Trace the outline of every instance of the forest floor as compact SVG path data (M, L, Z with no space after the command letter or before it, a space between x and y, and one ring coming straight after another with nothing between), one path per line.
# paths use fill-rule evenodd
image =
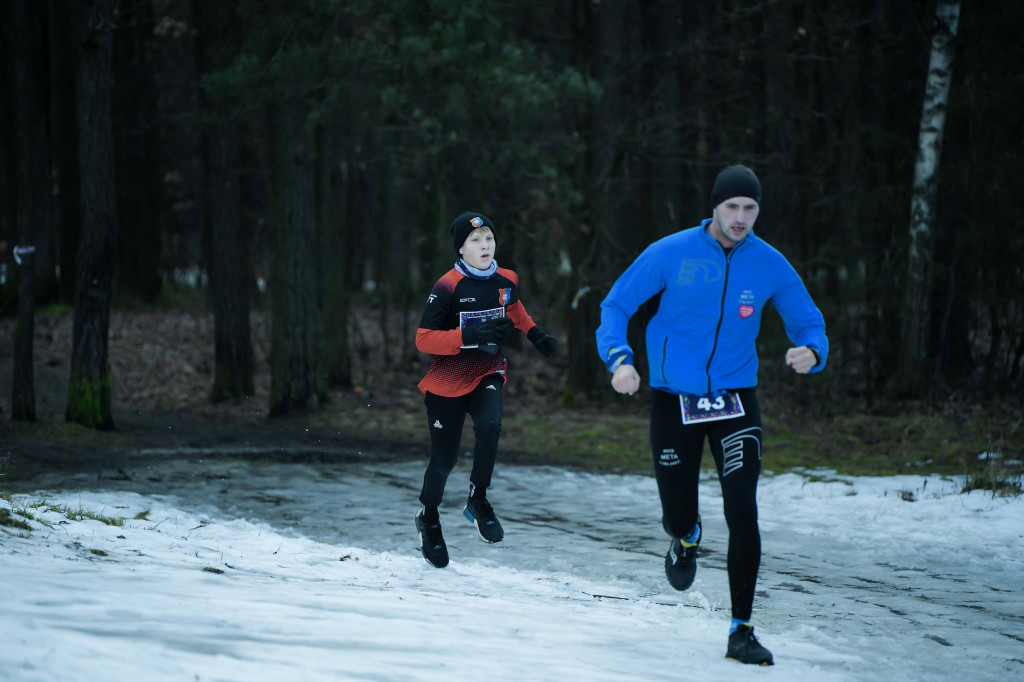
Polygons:
M357 316L352 328L353 387L332 389L327 403L313 413L268 420L270 317L261 311L253 314L253 339L256 356L255 393L241 402L212 404L208 399L214 365L212 314L204 311L114 310L111 317L109 349L113 378L114 431L95 431L64 421L72 334L71 312L42 313L36 317L35 352L36 422L11 421L11 380L14 319L0 319L0 483L16 484L42 474L114 476L120 467L147 459L155 466L163 459L239 456L280 460L337 461L355 457L426 458L428 451L422 395L416 387L428 360L415 350L409 333L416 320L393 323L392 338L384 338L380 321L373 313ZM820 391L805 391L798 382L768 385L762 380L760 398L765 429L766 471L823 469L849 474L921 474L966 475L970 485L1019 494L1024 457L1024 417L1017 411L990 405L945 404L939 408L905 405L879 413L821 406ZM607 400L564 399L565 354L544 360L524 338L506 349L510 367L499 461L558 465L597 471L649 472L646 396L608 396ZM462 449L472 448L471 426L468 419Z

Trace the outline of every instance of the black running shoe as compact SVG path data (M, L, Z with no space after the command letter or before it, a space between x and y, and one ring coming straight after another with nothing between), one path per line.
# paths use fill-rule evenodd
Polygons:
M449 564L449 557L445 541L442 534L442 530L439 522L429 523L423 519L423 509L417 511L415 518L416 527L420 537L422 554L426 561L434 567L443 568Z
M696 527L696 541L688 542L680 538L673 538L665 560L665 569L668 580L674 589L681 591L687 590L692 584L694 580L697 566L697 549L702 535L699 517Z
M482 540L489 543L497 543L503 539L503 529L488 501L484 498L477 499L469 498L464 509L464 514L468 520L474 523Z
M761 645L754 635L754 628L748 625L740 625L729 637L726 657L742 663L766 666L773 665L773 657L770 651Z

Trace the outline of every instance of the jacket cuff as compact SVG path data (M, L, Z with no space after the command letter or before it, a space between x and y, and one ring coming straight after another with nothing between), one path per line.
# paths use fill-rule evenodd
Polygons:
M609 372L614 373L619 366L623 364L633 364L633 356L631 352L613 354L606 363L607 368Z

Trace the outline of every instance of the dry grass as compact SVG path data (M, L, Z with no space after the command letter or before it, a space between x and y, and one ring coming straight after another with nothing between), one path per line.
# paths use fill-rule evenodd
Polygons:
M793 469L829 469L848 474L932 473L967 476L968 486L1019 493L1024 453L1022 417L998 405L893 406L889 411L866 412L836 404L830 395L818 396L817 408L807 409L808 400L792 401L788 386L762 385L760 393L765 429L765 469L776 473ZM207 399L213 372L213 317L208 311L114 311L111 317L110 352L116 404L137 414L173 414L198 426L215 424L267 430L266 410L269 392L270 317L264 312L255 312L251 320L257 365L254 395L236 403L213 405ZM522 338L520 348L507 348L510 365L502 441L503 455L523 461L551 463L604 471L649 471L646 398L609 395L605 402L578 401L570 408L561 403L565 355L545 360ZM427 452L422 395L416 387L428 361L412 347L413 313L390 316L386 334L377 312L363 311L353 321L354 386L332 389L325 409L299 419L303 424L342 439L353 438L365 443L397 444ZM93 447L123 446L118 433L99 436L62 422L71 342L71 314L63 312L37 316L36 355L37 408L42 423L25 432L63 442L93 439ZM9 346L14 320L0 320L0 347ZM999 455L979 461L981 452ZM9 401L9 391L4 391L0 401ZM9 402L0 402L0 409L9 410Z

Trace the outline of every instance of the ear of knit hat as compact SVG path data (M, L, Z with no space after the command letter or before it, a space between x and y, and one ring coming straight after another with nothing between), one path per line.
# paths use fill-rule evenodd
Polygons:
M760 205L761 199L761 188L759 180L752 170L742 165L733 165L722 170L716 178L711 194L711 205L713 209L723 202L733 197L747 197L753 199Z
M492 222L485 216L479 212L471 211L466 211L455 218L450 227L450 231L453 239L453 246L456 253L458 253L469 234L481 227L488 227L496 238L496 231Z

